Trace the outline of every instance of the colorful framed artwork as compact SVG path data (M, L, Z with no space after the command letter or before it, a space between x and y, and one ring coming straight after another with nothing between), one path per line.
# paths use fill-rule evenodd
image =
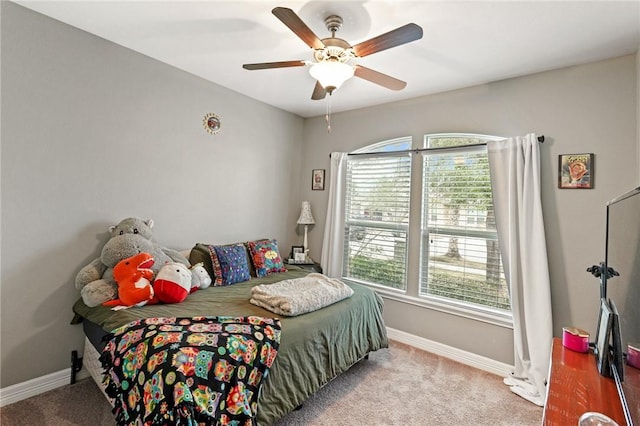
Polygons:
M590 153L582 154L565 154L559 155L558 168L558 188L563 189L592 189L594 186L594 154Z
M324 190L325 170L326 169L314 169L312 172L312 190Z

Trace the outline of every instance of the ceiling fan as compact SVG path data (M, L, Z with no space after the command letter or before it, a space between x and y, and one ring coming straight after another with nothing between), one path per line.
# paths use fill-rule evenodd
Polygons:
M331 94L347 80L354 76L364 79L392 90L401 90L406 86L406 82L357 64L353 66L349 64L352 60L420 39L424 35L421 27L413 23L408 24L386 33L352 46L345 40L335 37L335 33L342 27L343 19L337 15L331 15L325 18L325 24L332 37L320 39L313 32L297 15L292 9L281 7L275 7L271 12L310 47L314 50L314 62L310 61L300 60L247 64L242 65L244 69L251 70L304 66L311 65L310 73L317 81L310 99L317 100L324 99L327 93Z

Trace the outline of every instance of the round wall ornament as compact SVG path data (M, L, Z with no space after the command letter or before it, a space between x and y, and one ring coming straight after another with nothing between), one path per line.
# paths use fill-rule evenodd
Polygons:
M217 114L209 113L204 116L203 125L206 131L211 134L217 134L221 129L221 121Z

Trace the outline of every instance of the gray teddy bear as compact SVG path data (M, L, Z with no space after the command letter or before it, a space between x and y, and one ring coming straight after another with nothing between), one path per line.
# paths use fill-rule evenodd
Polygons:
M189 267L190 263L186 257L177 251L163 247L152 241L152 234L153 220L144 220L137 218L126 218L116 225L110 226L109 229L111 236L102 249L101 256L82 268L77 275L75 281L76 288L80 290L83 301L87 306L92 307L100 305L104 302L117 298L117 284L113 277L113 269L118 262L142 252L151 254L155 260L152 269L156 275L160 268L167 262L179 262Z

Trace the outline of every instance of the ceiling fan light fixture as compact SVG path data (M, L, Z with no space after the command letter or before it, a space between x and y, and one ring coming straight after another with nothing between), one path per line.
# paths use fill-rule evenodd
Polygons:
M311 76L315 78L329 94L340 87L344 82L354 76L354 67L338 61L324 61L313 64L310 69Z

